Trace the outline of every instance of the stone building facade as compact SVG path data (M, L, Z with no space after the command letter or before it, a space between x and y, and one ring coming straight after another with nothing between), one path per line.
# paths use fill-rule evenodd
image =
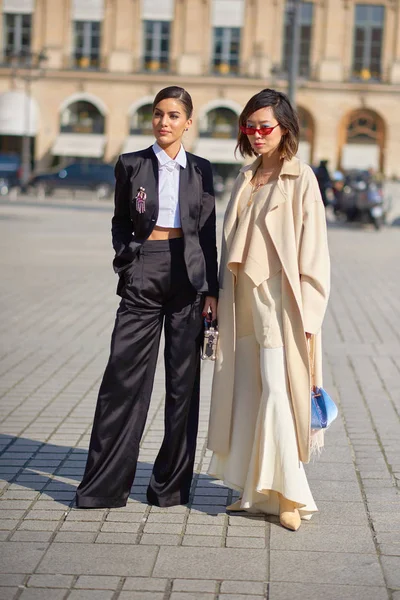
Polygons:
M150 122L152 98L159 89L174 84L183 86L191 93L195 107L194 123L185 142L187 149L209 158L222 175L226 175L238 166L234 153L238 114L250 96L266 86L287 91L287 69L292 35L291 2L283 0L0 0L0 46L2 54L0 65L0 151L20 150L22 137L29 135L36 168L76 159L114 161L119 153L144 147L152 142ZM331 168L371 167L390 176L400 175L400 0L314 0L302 3L300 19L300 62L296 101L301 123L300 156L311 164L328 158Z

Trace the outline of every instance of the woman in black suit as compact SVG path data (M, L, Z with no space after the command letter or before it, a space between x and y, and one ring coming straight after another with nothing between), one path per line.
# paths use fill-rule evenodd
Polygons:
M218 290L214 195L211 166L207 160L185 152L182 143L182 136L192 124L192 102L190 96L183 88L172 86L159 91L153 103L153 131L157 142L146 150L121 155L116 165L115 210L112 222L112 235L115 252L114 269L119 275L118 293L121 297L111 343L111 352L99 393L84 478L77 490L76 505L82 508L120 507L126 504L135 475L141 438L145 425L153 384L161 332L164 325L166 387L164 440L155 462L147 493L148 503L164 507L188 503L193 470L198 425L202 315L209 310L216 316Z

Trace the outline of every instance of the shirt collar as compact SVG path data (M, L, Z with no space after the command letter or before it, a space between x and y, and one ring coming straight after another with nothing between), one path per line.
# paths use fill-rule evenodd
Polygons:
M175 159L171 159L163 149L159 146L157 142L155 142L152 147L155 154L159 162L160 166L164 166L168 163L177 163L183 168L185 168L187 164L187 158L186 153L183 146L181 145L180 149Z

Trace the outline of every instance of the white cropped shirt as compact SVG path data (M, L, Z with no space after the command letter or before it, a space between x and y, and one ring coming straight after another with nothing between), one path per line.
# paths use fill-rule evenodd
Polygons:
M186 153L182 145L175 159L171 159L161 147L155 142L152 148L158 160L159 166L159 180L158 184L159 198L159 210L158 219L156 225L160 227L171 228L181 228L181 223L179 201L179 189L180 167L186 168L187 162Z

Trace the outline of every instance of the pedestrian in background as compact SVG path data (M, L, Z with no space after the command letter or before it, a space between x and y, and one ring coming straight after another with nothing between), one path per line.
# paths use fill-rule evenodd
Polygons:
M172 86L160 91L154 99L152 125L156 140L153 146L141 151L121 155L116 165L115 210L112 222L112 238L115 251L114 268L120 278L117 292L121 297L112 338L110 356L99 392L85 473L77 492L76 503L79 508L121 507L126 504L135 475L141 438L145 424L152 390L162 327L165 332L165 371L166 383L164 440L155 462L147 493L149 503L163 507L187 503L192 479L198 426L200 370L200 349L202 334L202 313L209 310L215 318L218 292L214 194L211 166L207 160L185 152L182 142L183 135L192 124L192 99L183 88Z
M328 168L328 160L321 160L318 166L315 171L315 173L318 183L323 203L325 207L333 200L332 195L332 180Z
M209 430L209 448L214 451L208 472L242 495L240 499L227 509L231 511L249 510L279 515L281 524L292 530L298 529L302 518L308 518L317 510L302 464L309 461L311 445L323 445L323 436L312 437L310 429L310 390L311 386L309 340L315 348L316 385L321 385L321 328L329 295L329 264L325 212L315 175L310 167L295 158L299 140L298 118L286 95L267 88L251 98L239 117L240 130L237 147L244 157L258 156L254 162L240 170L225 214L220 273L219 322L219 347L214 375Z

